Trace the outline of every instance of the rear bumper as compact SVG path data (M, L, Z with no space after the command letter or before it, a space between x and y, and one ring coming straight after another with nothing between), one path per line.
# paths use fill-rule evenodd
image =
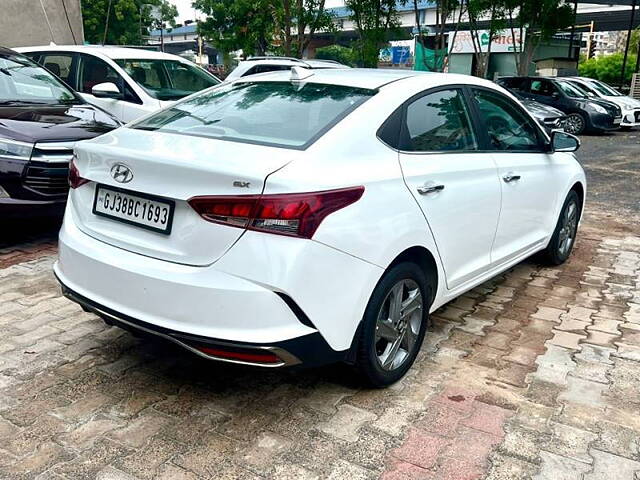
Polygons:
M172 340L181 336L218 344L247 345L252 349L281 348L303 363L315 365L344 359L349 351L370 295L383 269L317 242L248 231L219 261L207 266L191 266L156 259L109 245L82 232L75 223L73 208L68 208L59 236L59 258L54 267L54 273L70 297L114 324L134 328L139 325L154 333L169 334ZM282 365L296 364L295 360L285 360Z
M194 335L165 328L130 317L99 304L71 290L58 278L64 296L81 305L85 311L91 312L103 319L106 323L138 334L159 337L172 342L206 359L230 363L260 367L274 368L300 365L309 366L314 366L346 360L348 352L333 351L318 332L308 334L297 338L269 344L262 344L235 342ZM259 357L266 357L273 356L274 360L259 360ZM234 358L234 356L244 356L244 358ZM211 353L213 350L220 353Z

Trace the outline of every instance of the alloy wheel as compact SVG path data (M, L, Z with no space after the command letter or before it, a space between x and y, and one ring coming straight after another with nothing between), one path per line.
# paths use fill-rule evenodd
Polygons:
M410 279L404 279L397 282L389 292L382 304L377 316L374 340L374 346L377 359L382 369L389 371L401 367L416 347L417 339L421 328L424 304L420 288L416 282Z
M584 129L584 120L580 114L573 113L566 118L565 123L564 129L567 133L576 134L581 133Z
M563 213L561 221L561 226L558 238L558 251L562 257L567 256L573 244L576 235L578 218L578 208L575 201L571 201L566 207Z

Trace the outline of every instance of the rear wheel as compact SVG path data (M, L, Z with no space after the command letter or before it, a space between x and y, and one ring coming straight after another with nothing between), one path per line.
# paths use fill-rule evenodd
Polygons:
M432 291L425 274L415 263L402 262L388 270L374 290L364 315L358 346L357 367L364 379L371 385L377 387L387 386L399 380L411 367L422 345L428 321L428 313Z
M553 235L546 249L543 253L545 259L549 264L558 265L564 263L569 256L574 245L577 232L578 221L580 216L581 203L578 194L572 190L568 195L562 209Z
M564 129L567 133L570 133L576 135L583 133L586 127L586 122L583 115L579 113L571 113L566 117Z

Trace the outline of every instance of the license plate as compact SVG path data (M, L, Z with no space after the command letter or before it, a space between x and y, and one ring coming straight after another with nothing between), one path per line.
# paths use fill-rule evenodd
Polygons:
M613 123L616 124L620 124L622 119L623 118L614 118L614 119Z
M171 230L175 202L154 196L136 192L132 192L102 185L97 185L93 208L93 213L97 215L169 235Z

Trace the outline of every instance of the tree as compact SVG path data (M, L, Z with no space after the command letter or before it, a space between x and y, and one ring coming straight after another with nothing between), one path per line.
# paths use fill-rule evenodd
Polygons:
M505 3L501 0L467 0L467 5L471 39L473 44L476 67L474 74L480 77L486 78L488 73L489 61L491 53L493 41L501 30L506 26L505 19ZM488 17L489 21L489 27L487 31L481 31L478 26L479 20Z
M331 45L326 47L316 48L316 58L319 59L333 60L345 65L351 66L355 65L355 54L352 48L350 48L338 45Z
M354 45L356 50L356 61L359 66L368 67L377 67L380 48L387 44L390 32L397 29L399 25L396 4L396 0L346 0L345 4L351 11L351 18L355 24L355 28L358 38Z
M164 13L163 18L164 22L175 26L175 19L178 13L175 7L166 0L92 0L81 2L85 39L91 44L127 44L138 45L143 43L143 36L148 35L150 28L154 28L154 20L151 16L151 9L147 5L159 6Z
M273 44L276 27L282 17L280 10L282 5L265 0L194 0L192 6L201 11L207 16L205 20L200 22L198 26L199 34L215 46L228 58L228 53L232 51L242 49L244 55L264 55Z
M294 0L293 5L291 0L282 0L282 8L278 10L282 14L283 34L283 50L285 55L289 56L294 55L301 59L314 34L319 30L330 31L334 31L333 17L325 8L325 0ZM292 35L294 28L296 33Z
M453 17L457 8L459 13L455 31L452 37L453 42L457 33L457 28L460 23L461 17L464 10L463 5L457 0L436 0L436 16L435 37L425 37L423 31L420 20L420 6L418 0L412 0L415 23L417 31L416 41L426 50L431 47L436 53L433 63L429 64L426 53L420 56L426 70L441 71L447 61L448 53L445 28L448 21ZM443 57L438 56L443 50L446 52ZM417 61L418 55L415 56Z
M619 85L623 59L623 53L616 53L616 54L601 56L586 60L579 65L579 75L597 79L609 84ZM630 83L634 69L636 60L636 56L630 53L627 62L625 69L625 82Z
M504 0L509 25L514 43L514 52L517 70L519 75L527 75L535 53L541 42L550 40L552 36L572 25L575 19L572 6L561 0ZM516 29L520 31L520 38L524 40L524 46L516 43ZM526 28L526 36L524 33Z

